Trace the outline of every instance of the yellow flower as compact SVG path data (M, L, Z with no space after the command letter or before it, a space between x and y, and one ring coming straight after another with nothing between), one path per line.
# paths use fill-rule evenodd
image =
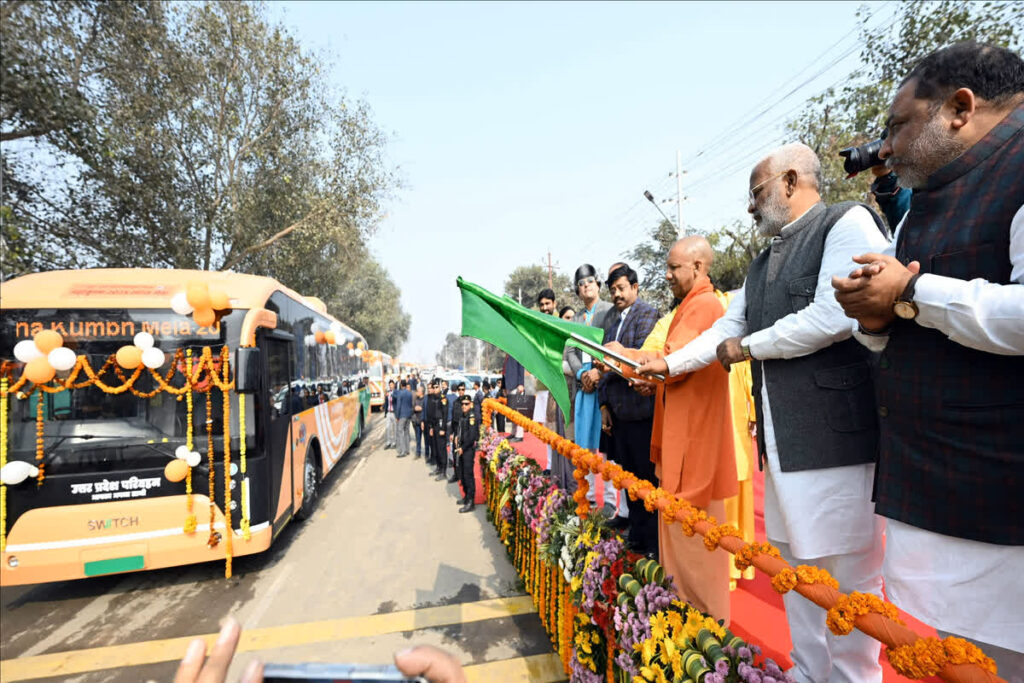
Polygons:
M666 618L669 625L673 632L680 631L683 627L683 623L681 615L675 611L670 611L666 613L663 612L658 614L666 614Z
M684 672L683 669L682 656L677 650L669 659L673 671L674 677L678 678L682 677Z
M666 657L671 660L677 654L677 649L674 643L671 639L665 638L661 641Z
M642 644L642 660L645 665L649 665L655 654L655 645L653 640L649 639Z
M655 681L655 675L654 670L647 666L641 666L640 671L641 677L634 677L637 678L641 678L641 680L650 681Z
M651 616L649 621L651 626L652 637L659 640L663 638L667 635L666 631L668 627L668 621L664 613L660 612Z

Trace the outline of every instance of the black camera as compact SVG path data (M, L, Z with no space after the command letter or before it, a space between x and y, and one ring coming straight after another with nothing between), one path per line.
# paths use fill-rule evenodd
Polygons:
M887 135L887 131L883 131L882 135L877 139L860 146L847 148L840 151L839 155L845 158L844 165L844 171L848 174L847 178L851 178L863 171L883 163L879 156L880 149Z

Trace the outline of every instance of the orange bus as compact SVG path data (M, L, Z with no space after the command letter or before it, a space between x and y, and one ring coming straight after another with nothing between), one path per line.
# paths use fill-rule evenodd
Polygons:
M389 381L395 380L397 385L399 367L394 358L385 352L377 350L370 350L365 353L368 360L368 385L370 396L370 405L372 410L382 409Z
M3 283L0 328L0 481L0 585L30 584L226 559L229 575L231 557L265 551L291 518L310 516L323 479L361 437L369 412L365 364L358 350L363 336L329 315L321 301L301 296L271 278L240 274L181 270L99 269L37 273Z

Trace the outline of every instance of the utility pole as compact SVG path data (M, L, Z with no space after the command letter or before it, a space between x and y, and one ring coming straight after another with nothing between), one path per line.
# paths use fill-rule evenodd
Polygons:
M553 266L551 258L550 248L547 253L548 283L549 289L553 289Z
M677 149L677 171L676 175L677 179L677 226L680 238L684 235L685 231L683 220L682 209L683 196L682 189L682 175L683 173L681 163L681 151Z

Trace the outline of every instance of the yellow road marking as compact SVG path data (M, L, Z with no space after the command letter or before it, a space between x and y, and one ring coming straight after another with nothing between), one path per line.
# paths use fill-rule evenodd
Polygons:
M239 652L253 651L372 636L514 616L534 612L533 600L528 595L373 615L252 629L242 633L238 648ZM57 676L66 676L100 670L150 664L181 659L190 641L197 637L204 638L209 649L216 642L217 633L157 640L0 660L4 681L18 681Z
M468 683L481 683L495 681L529 681L535 683L553 683L557 681L564 681L567 677L562 668L561 660L556 653L501 660L464 667Z

